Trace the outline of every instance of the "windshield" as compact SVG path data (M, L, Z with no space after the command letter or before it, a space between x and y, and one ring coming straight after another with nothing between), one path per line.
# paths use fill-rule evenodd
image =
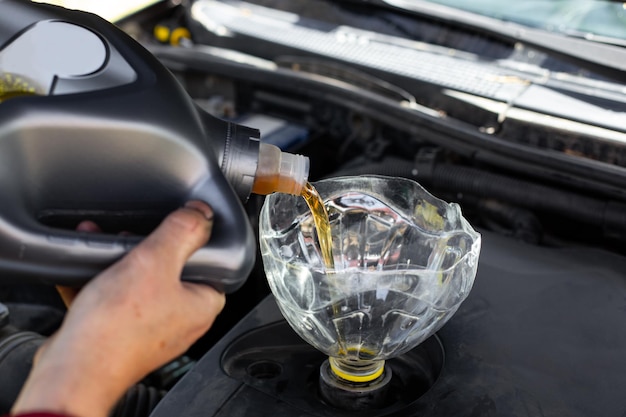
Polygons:
M528 26L592 39L596 36L626 40L626 3L613 1L597 0L530 0L515 2L511 2L499 0L430 0L428 1L460 9L496 19L518 23Z
M597 37L603 37L626 40L626 3L622 2L603 0L529 0L517 2L508 2L500 0L428 0L431 2L501 20L514 22L528 26L593 39ZM113 21L119 20L160 0L46 0L46 2L63 6L69 8L90 11L108 20Z

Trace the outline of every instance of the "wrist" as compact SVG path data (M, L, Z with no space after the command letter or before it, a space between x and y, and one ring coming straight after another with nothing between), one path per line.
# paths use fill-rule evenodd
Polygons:
M79 381L67 375L58 375L51 377L44 374L34 373L28 379L12 409L12 413L19 415L39 412L44 409L47 413L59 414L64 416L87 417L106 417L113 404L103 398L102 392L97 392L96 395L91 395L83 389L78 389ZM98 386L91 390L98 391ZM82 381L84 386L86 381Z
M124 393L127 385L126 381L122 382L117 378L103 372L99 375L90 371L95 371L92 364L83 364L76 360L69 363L60 358L51 364L47 357L48 352L44 352L41 359L33 368L12 410L14 414L34 413L43 410L50 413L57 413L65 416L88 417L106 417L117 401Z

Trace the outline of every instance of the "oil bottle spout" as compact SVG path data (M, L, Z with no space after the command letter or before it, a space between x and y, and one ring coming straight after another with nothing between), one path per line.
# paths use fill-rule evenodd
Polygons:
M252 189L253 193L265 195L274 192L278 192L296 195L300 195L307 182L309 173L309 158L305 156L283 152L277 147L273 145L265 143L261 143L259 149L259 159Z

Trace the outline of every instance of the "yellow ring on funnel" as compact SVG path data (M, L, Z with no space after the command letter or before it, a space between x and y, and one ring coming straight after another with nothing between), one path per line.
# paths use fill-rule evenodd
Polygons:
M329 364L332 371L335 375L344 380L351 382L361 383L365 382L369 382L374 380L381 376L384 371L384 366L381 366L377 371L372 374L360 376L358 376L346 373L340 370L334 365L332 360L329 360Z

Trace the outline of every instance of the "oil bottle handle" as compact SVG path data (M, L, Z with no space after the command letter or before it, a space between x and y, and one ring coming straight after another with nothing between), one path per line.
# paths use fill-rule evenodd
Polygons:
M15 210L12 217L0 217L0 246L3 247L4 256L0 258L0 275L5 280L20 282L35 280L47 283L72 286L81 286L113 262L121 257L141 239L137 237L91 234L66 230L58 230L44 225Z
M142 238L137 236L122 236L57 229L42 224L24 214L24 210L13 210L17 218L0 217L0 244L4 256L0 258L0 276L3 282L41 282L58 285L81 286L119 259L140 242ZM254 235L248 222L240 220L246 218L243 208L224 199L215 197L221 195L208 187L203 187L193 192L189 199L197 199L210 202L215 214L214 228L209 243L194 253L185 266L182 275L183 280L208 284L223 292L230 293L240 288L246 280L254 264L255 254L255 244Z

